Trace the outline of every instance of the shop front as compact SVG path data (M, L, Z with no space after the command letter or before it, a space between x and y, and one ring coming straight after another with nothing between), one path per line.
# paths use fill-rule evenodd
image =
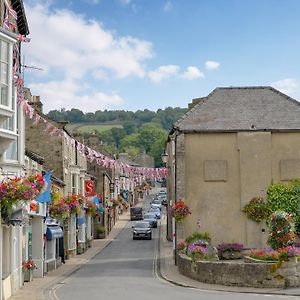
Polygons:
M62 264L62 259L61 254L62 252L60 248L63 247L63 243L59 240L63 238L64 234L64 233L61 227L57 221L57 220L51 218L47 218L46 223L47 227L45 236L46 240L45 245L45 268L46 272L50 271L57 268L58 267Z

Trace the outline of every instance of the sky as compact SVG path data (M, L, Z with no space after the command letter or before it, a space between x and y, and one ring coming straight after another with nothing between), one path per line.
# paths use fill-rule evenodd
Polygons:
M86 112L93 112L97 110L128 110L133 111L146 109L155 110L167 107L187 107L193 98L206 96L217 87L236 86L271 86L300 101L300 40L299 36L300 20L299 16L300 0L52 0L24 0L31 41L23 45L23 65L43 69L24 68L25 85L30 88L33 95L39 95L44 105L44 111L76 108Z

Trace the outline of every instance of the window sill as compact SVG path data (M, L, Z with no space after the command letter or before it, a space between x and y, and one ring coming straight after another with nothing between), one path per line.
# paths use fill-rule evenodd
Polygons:
M13 116L16 112L7 106L5 106L0 104L0 124L1 124L7 120L9 118Z
M9 146L12 141L17 140L18 135L16 133L10 132L6 130L2 129L0 129L0 152L3 153L7 150Z

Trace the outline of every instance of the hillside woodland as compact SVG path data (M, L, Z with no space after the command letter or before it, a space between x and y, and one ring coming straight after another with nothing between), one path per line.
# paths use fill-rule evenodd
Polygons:
M147 109L134 112L121 110L110 111L108 110L84 113L80 110L74 108L70 110L60 109L62 110L53 110L48 113L48 117L56 121L68 121L69 123L67 127L70 132L81 132L86 138L92 132L98 134L102 142L104 150L112 154L117 155L123 152L127 152L132 159L140 153L144 151L155 158L155 163L156 167L162 167L161 156L168 133L171 128L173 123L181 117L187 110L179 107L174 108L168 107L163 110L159 109L155 112Z

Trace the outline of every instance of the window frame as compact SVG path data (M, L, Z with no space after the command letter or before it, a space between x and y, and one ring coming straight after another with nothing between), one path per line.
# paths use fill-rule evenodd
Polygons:
M1 43L4 42L8 43L8 60L7 65L8 63L8 67L7 74L8 72L7 95L7 105L5 105L1 103L2 99L0 99L0 108L12 110L12 96L13 80L13 76L12 72L13 68L13 46L16 42L16 40L3 32L4 31L0 31L0 49L1 47ZM0 80L0 84L2 84L1 81L1 77ZM0 58L0 64L1 62L1 56Z

